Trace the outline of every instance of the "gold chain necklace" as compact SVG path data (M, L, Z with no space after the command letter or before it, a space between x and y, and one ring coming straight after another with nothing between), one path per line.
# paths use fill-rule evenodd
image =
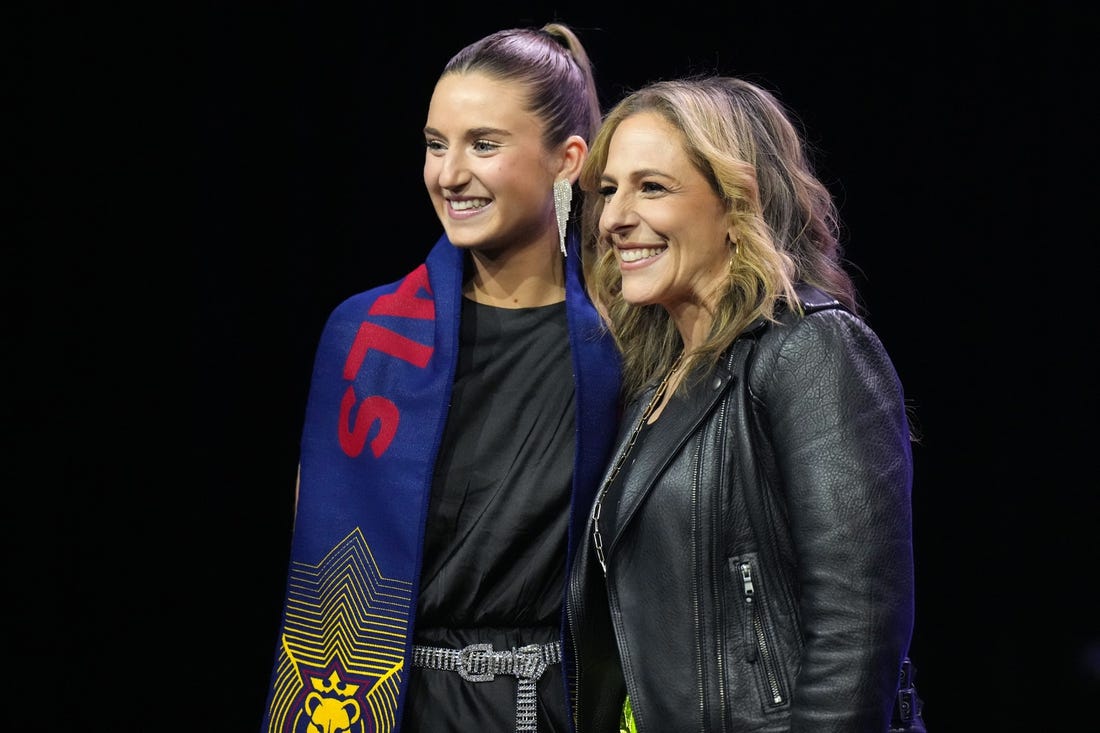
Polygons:
M598 561L606 577L607 572L603 541L599 526L603 500L610 486L614 481L635 443L642 429L657 406L661 401L666 391L671 377L679 368L684 357L684 352L681 353L658 386L643 413L632 429L630 437L597 495L592 512L592 519L593 527L592 536Z

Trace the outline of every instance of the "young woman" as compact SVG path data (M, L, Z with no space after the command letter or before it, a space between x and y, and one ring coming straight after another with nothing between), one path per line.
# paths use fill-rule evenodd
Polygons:
M612 460L596 499L570 582L568 616L577 658L576 728L585 733L615 732L628 697L632 730L649 733L672 731L882 733L888 728L913 625L914 599L910 496L912 469L910 438L902 387L882 343L857 313L855 288L840 264L834 203L813 172L797 130L775 96L746 80L718 78L656 82L625 97L607 116L584 166L581 185L594 196L590 215L602 252L588 282L623 356L625 390L630 399Z
M308 401L287 597L263 730L283 731L567 731L569 721L561 639L567 564L577 542L613 437L619 394L619 357L585 291L576 228L569 223L572 193L600 116L590 62L576 35L563 24L494 33L461 50L447 63L431 97L425 128L424 182L445 232L420 266L400 280L353 296L334 310L322 334Z

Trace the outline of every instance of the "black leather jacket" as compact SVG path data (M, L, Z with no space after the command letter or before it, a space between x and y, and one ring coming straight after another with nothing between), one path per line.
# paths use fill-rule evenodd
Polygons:
M787 311L778 325L762 321L733 344L715 371L686 389L684 383L623 469L625 484L614 527L602 529L607 565L606 581L594 553L590 526L571 573L567 611L575 664L571 677L577 733L616 733L624 693L629 694L640 733L796 732L801 733L882 733L887 729L902 660L911 638L914 601L910 495L913 465L902 387L881 341L864 322L816 290L802 287L804 318ZM627 409L615 454L649 399L647 393Z

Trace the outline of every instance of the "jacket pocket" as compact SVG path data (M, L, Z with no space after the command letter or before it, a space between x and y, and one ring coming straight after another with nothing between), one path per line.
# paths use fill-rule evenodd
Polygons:
M787 707L789 700L789 688L782 652L777 642L776 629L769 616L768 601L758 558L754 552L730 558L729 564L740 625L740 634L729 640L737 644L729 664L750 668L765 712Z

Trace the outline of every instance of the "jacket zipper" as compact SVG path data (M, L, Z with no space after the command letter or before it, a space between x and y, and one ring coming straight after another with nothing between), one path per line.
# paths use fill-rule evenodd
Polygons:
M700 512L699 496L700 478L700 456L701 448L697 447L691 461L694 467L691 484L692 527L691 534L693 538L699 538ZM692 605L694 628L703 629L702 616L700 609L700 590L703 583L697 573L692 573L693 578L692 587ZM698 714L701 720L706 720L706 694L704 676L699 674L697 678ZM701 634L696 634L697 651L700 659L705 659L707 654ZM698 547L704 540L697 539L692 542L693 552L698 553ZM724 686L719 686L720 696L719 704L725 709L721 697ZM717 660L720 670L722 662L720 652ZM719 651L722 646L718 645Z
M576 626L576 615L572 604L568 603L568 596L579 599L580 595L577 589L573 587L574 583L570 582L566 602L566 634L572 656L572 679L566 679L567 694L572 698L572 724L571 729L574 733L578 730L579 718L579 661L577 653L577 643L574 630ZM561 670L565 673L565 664Z
M755 591L751 564L747 561L742 561L739 566L742 584L742 596L746 611L746 652L746 661L754 662L758 653L763 672L774 704L778 705L783 703L784 699L772 654L767 639L761 615L758 611L755 602Z

